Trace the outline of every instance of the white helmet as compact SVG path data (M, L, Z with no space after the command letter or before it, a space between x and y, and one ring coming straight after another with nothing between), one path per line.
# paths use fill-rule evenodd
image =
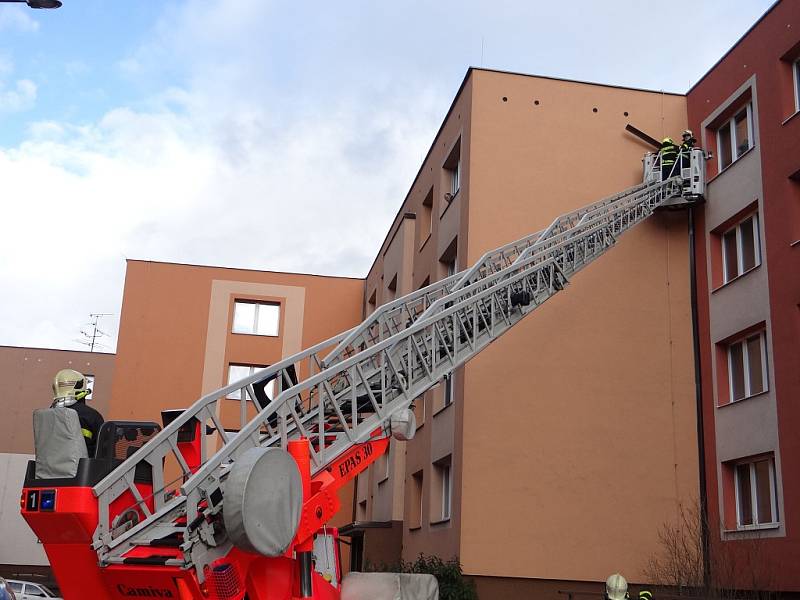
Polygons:
M628 585L626 580L620 573L615 573L608 577L606 584L606 595L609 600L626 600L628 597Z
M682 134L682 137L686 137L693 138L693 133L692 131L687 129L688 130L684 130Z
M87 381L83 374L72 369L63 369L58 372L54 378L52 386L53 388L53 407L65 407L73 405L78 401L83 399L92 391L87 386Z

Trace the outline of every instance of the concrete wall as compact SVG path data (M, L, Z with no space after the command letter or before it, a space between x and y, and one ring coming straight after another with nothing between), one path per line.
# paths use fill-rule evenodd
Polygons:
M477 575L601 581L617 570L633 581L641 578L646 558L658 550L657 531L675 516L679 502L692 502L698 493L695 403L691 338L687 221L685 212L659 213L619 239L616 247L572 280L567 289L465 365L464 398L456 407L456 486L461 496L461 559L466 572ZM623 129L628 122L653 136L676 135L686 126L686 103L682 96L475 70L473 74L469 177L468 261L474 261L487 250L547 226L556 216L641 182L641 157L649 148Z
M21 516L19 502L20 496L28 461L33 459L34 455L24 454L0 453L0 565L45 566L50 564L41 544Z
M54 375L61 369L69 368L95 376L95 384L90 404L105 415L108 411L114 373L115 355L105 353L1 346L0 351L0 378L4 383L0 398L0 404L3 408L3 416L0 420L0 452L33 453L32 413L36 408L48 408L52 401L52 383Z
M459 555L468 574L495 576L484 586L514 585L524 578L601 581L617 569L636 579L649 553L655 552L658 527L675 517L679 502L690 502L697 494L697 453L689 295L686 213L660 214L621 238L617 247L577 278L568 290L455 373L455 403L443 408L443 384L416 402L419 431L406 448L403 559L412 560L421 552L447 558ZM641 157L649 148L623 129L630 122L655 137L678 134L686 125L685 97L480 70L469 71L366 279L367 313L387 300L386 281L413 269L413 289L444 277L447 261L466 269L485 251L545 227L560 214L641 182ZM436 462L450 459L453 482L451 518L441 521ZM387 258L409 212L416 216L415 252L401 261ZM447 165L457 147L462 161L461 190L447 202ZM422 514L419 524L407 522L418 499L410 480L422 473ZM364 486L358 499L373 502L374 491Z

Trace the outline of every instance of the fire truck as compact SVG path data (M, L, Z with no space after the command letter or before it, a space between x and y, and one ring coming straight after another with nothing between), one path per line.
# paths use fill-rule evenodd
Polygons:
M117 598L163 598L229 600L340 599L343 586L337 530L327 524L341 507L336 492L386 452L391 438L410 440L416 431L412 402L567 286L575 274L614 246L619 236L660 209L689 207L702 198L705 182L703 151L692 149L688 168L664 178L656 155L646 154L643 183L555 219L549 227L486 253L473 266L381 306L357 326L205 396L184 410L164 412L162 424L113 421L105 424L98 437L95 457L69 440L82 440L68 409L45 409L39 417L36 460L29 463L21 498L22 515L43 544L65 600ZM239 398L238 430L225 429L220 411L223 398Z

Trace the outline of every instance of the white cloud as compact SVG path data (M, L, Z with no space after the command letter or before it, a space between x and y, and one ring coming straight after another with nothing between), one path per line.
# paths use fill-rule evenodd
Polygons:
M288 122L275 122L268 103L211 114L205 111L217 101L205 91L170 89L153 98L153 110L113 109L96 122L81 126L49 121L32 125L28 139L17 147L0 152L0 179L4 184L4 196L18 200L6 206L5 219L14 225L0 239L0 256L21 256L2 267L4 284L18 293L2 302L15 304L21 318L0 322L1 343L38 344L72 347L80 324L90 312L119 312L125 257L269 269L363 276L414 174L447 99L431 92L414 95L413 108L381 107L366 111L344 99L329 98L325 111L307 112Z
M12 89L5 89L0 82L0 113L16 112L29 109L35 104L37 93L37 87L35 83L27 78L16 81Z
M303 12L297 4L244 0L188 0L166 4L160 21L132 53L110 59L140 96L95 118L75 123L47 118L27 125L25 141L0 151L0 166L6 227L0 239L0 278L5 289L15 290L1 299L0 343L76 347L73 341L90 312L119 313L126 257L244 267L363 276L403 198L466 69L480 61L481 36L487 39L487 66L636 85L649 76L667 89L683 87L686 71L675 62L654 71L652 54L662 46L651 41L671 34L680 40L688 1L668 10L674 21L647 15L645 28L627 23L620 12L604 16L584 9L581 18L598 30L616 32L594 44L591 60L585 55L587 28L574 27L575 2L565 2L567 14L538 3L463 4L448 0L431 5L412 0L409 5L360 1L326 5ZM26 79L0 90L0 108L20 110L36 101L36 85ZM701 21L702 45L713 46L706 21ZM640 8L638 0L618 4L633 14ZM652 50L630 54L633 46ZM73 73L82 74L79 60Z
M29 15L29 11L26 7L12 6L0 6L0 31L7 30L14 30L24 32L34 32L39 30L39 23Z

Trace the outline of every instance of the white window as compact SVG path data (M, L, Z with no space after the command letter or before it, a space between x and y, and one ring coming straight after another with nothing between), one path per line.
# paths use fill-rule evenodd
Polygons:
M239 381L251 375L261 369L265 368L265 366L251 365L232 365L229 366L228 379L228 384ZM265 391L270 400L275 398L276 382L274 379L265 386ZM243 390L237 390L227 395L227 398L240 400L242 397Z
M93 398L93 394L95 383L95 376L90 374L85 374L86 383L87 387L91 392L86 396L86 400L90 402Z
M236 300L234 306L233 333L269 336L278 336L280 319L280 305L276 303L261 303Z
M450 193L454 198L460 189L461 175L461 161L459 157L453 169L450 170Z
M455 384L454 380L455 372L453 372L445 377L444 386L444 391L443 406L447 406L453 403L455 395Z
M749 103L728 120L717 131L717 142L720 171L726 168L753 146L752 105Z
M765 332L761 331L731 344L728 347L729 383L730 389L730 401L734 402L758 394L767 390L767 364Z
M451 150L443 165L445 179L443 183L446 191L445 198L448 203L457 195L460 189L462 173L461 172L461 140L459 138ZM443 204L442 211L446 210L447 204Z
M419 471L411 476L411 481L409 513L409 529L417 529L421 527L423 508L423 471Z
M8 581L7 580L7 584L11 590L12 591L16 594L21 594L23 590L23 584L18 582Z
M800 58L793 63L794 86L795 100L795 105L796 111L800 111Z
M451 496L452 490L451 467L449 463L446 463L439 467L441 471L442 495L442 520L450 519L451 515Z
M735 480L737 523L738 528L744 529L767 525L776 524L778 519L775 478L774 459L771 457L737 464L735 468Z
M727 231L722 236L722 245L724 281L726 283L747 272L760 264L760 244L758 215L754 214L745 219Z

